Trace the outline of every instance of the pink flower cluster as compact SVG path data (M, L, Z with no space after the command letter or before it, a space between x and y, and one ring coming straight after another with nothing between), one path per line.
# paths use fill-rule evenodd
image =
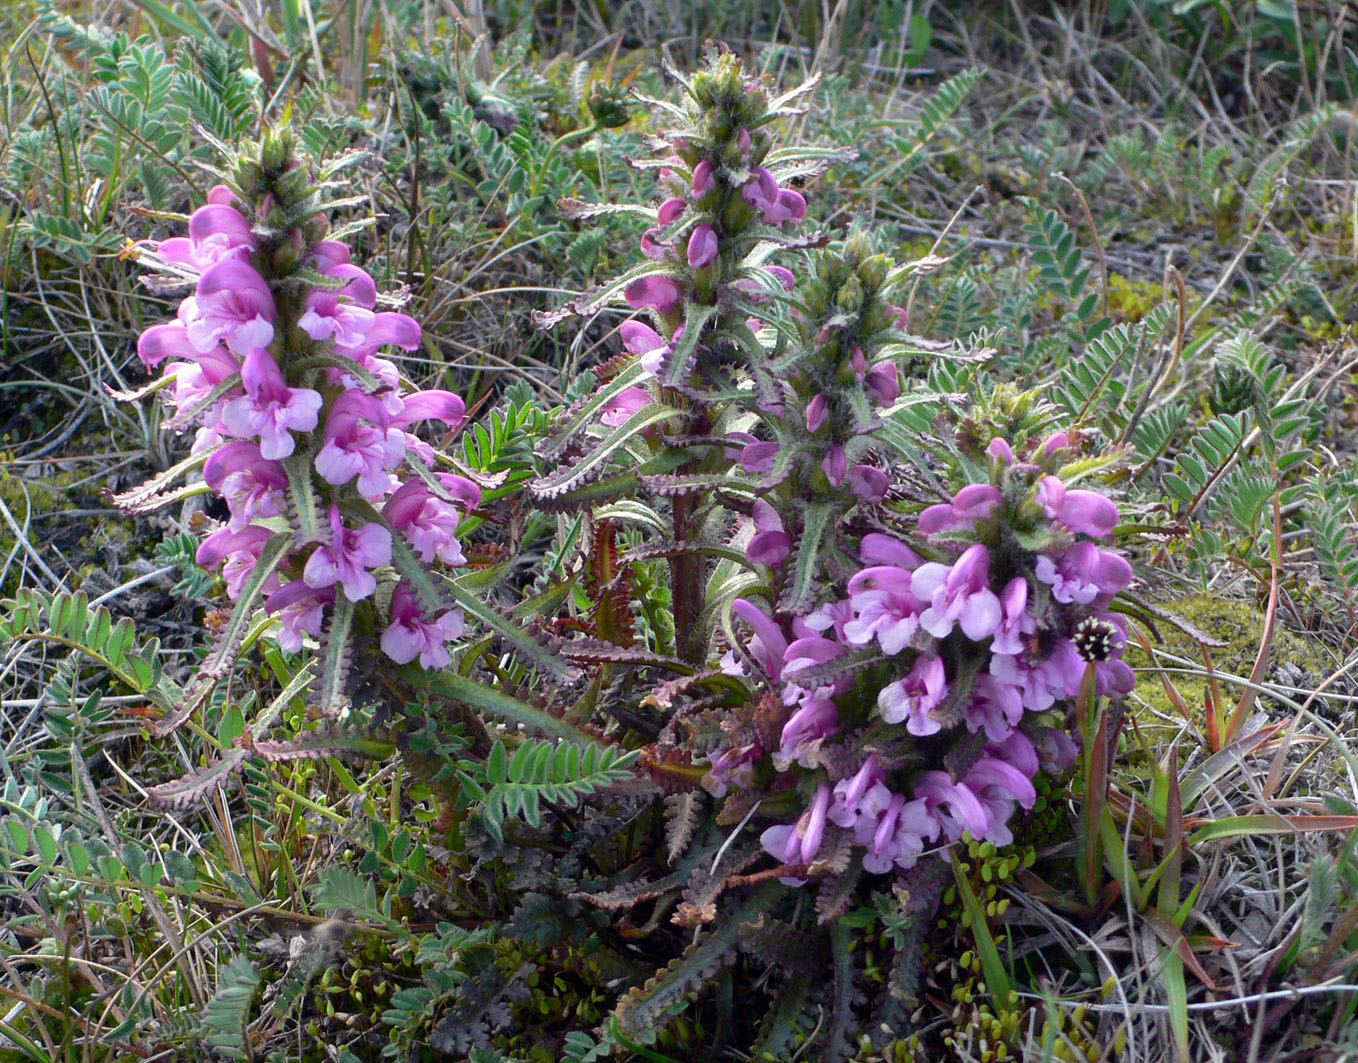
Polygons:
M204 540L196 558L202 566L221 569L230 598L239 598L264 549L291 511L290 494L302 480L324 505L327 519L318 540L300 542L263 584L264 608L279 619L278 644L293 652L301 648L304 635L321 636L325 615L340 594L353 603L374 597L378 570L392 562L395 534L425 563L463 564L456 534L461 515L481 501L476 483L451 474L410 475L411 463L433 464L433 450L412 430L428 420L456 429L466 415L463 400L448 391L405 391L396 365L381 354L383 347L418 348L422 329L409 315L377 310L377 286L339 241L319 240L295 256L309 279L271 268L278 238L252 228L245 199L221 185L189 220L189 236L148 245L152 262L196 282L172 322L152 326L139 338L138 353L148 369L162 366L176 413L170 425L179 429L198 425L193 451L204 456L203 478L226 502L228 522ZM382 648L392 660L438 667L450 662L446 644L462 632L462 616L453 609L429 619L421 611L408 583L402 580L393 593ZM306 242L295 228L283 240L295 248ZM354 516L380 507L381 521ZM259 214L277 206L267 194Z
M733 611L750 628L749 659L781 691L787 714L777 749L730 748L713 757L709 784L719 792L750 779L753 765L766 751L777 773L799 767L831 776L817 783L809 805L796 823L771 826L761 838L767 851L788 866L809 865L832 829L846 830L863 849L863 867L873 873L908 869L933 843L958 841L964 833L1002 845L1012 840L1009 822L1016 807L1031 808L1036 795L1032 780L1041 766L1060 771L1073 762L1077 748L1067 730L1046 726L1041 714L1071 702L1091 669L1097 696L1119 698L1130 692L1136 678L1121 657L1127 638L1125 621L1107 608L1133 577L1123 556L1101 544L1118 522L1117 506L1100 493L1072 488L1034 464L1019 465L1003 440L990 449L999 484L968 484L949 501L923 510L918 526L932 560L894 536L871 532L860 540L860 568L846 581L847 596L790 621L791 633L751 601L737 600ZM971 755L956 775L939 769L918 772L901 786L901 741L906 734L927 751L950 735L971 734ZM866 703L853 669L825 665L870 650L886 662L875 666L875 703ZM766 516L751 550L773 564L783 547ZM1011 529L1020 524L1041 529L1039 550L1019 550ZM725 670L743 674L747 667L732 652L723 663ZM842 775L857 750L858 768ZM1064 436L1043 444L1061 450Z
M703 157L692 167L691 178L683 176L687 163L677 154L666 159L661 179L676 193L663 201L657 211L657 225L645 231L641 240L641 252L649 259L696 271L708 270L716 264L725 241L741 233L727 231L728 204L734 197L748 202L765 225L776 227L805 220L807 205L803 195L791 189L780 188L774 175L764 166L751 166L753 143L749 130L741 130L737 137L738 161L733 166L722 163L720 145L713 145L713 157ZM666 272L643 276L627 286L623 296L633 309L649 308L666 317L677 313L685 297L681 277ZM785 287L791 288L792 274L782 267L768 267ZM756 297L761 289L746 278L741 286ZM743 175L743 181L736 183L735 175Z

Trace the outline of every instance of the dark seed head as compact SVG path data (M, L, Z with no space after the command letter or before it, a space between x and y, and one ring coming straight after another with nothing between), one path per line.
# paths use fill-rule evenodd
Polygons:
M1072 640L1081 658L1087 662L1102 662L1111 658L1117 650L1120 636L1116 626L1109 621L1093 617L1089 617L1079 622L1076 626L1072 636Z

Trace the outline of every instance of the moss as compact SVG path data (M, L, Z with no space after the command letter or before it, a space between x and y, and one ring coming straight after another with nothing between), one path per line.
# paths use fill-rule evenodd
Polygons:
M1135 324L1166 298L1163 285L1157 282L1135 280L1117 273L1109 273L1108 278L1108 304L1110 316L1117 322Z
M1248 676L1256 659L1265 624L1264 611L1254 604L1202 594L1163 604L1164 609L1225 645L1220 647L1209 647L1213 668L1219 675ZM1168 622L1160 621L1156 625L1161 641L1156 650L1191 662L1202 669L1201 674L1171 673L1167 676L1201 725L1209 687L1202 648L1196 638ZM1312 640L1297 635L1278 625L1275 630L1270 659L1269 676L1285 663L1294 675L1297 671L1316 676L1323 675L1329 665ZM1173 717L1182 715L1155 673L1148 672L1142 675L1136 687L1136 696L1157 713ZM1151 666L1145 653L1133 638L1124 658L1139 673ZM1222 680L1221 689L1228 701L1239 694L1240 686ZM1183 667L1162 659L1161 664L1167 668Z

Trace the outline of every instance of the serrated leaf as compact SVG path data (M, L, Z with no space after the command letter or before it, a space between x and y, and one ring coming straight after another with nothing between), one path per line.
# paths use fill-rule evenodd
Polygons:
M498 637L527 663L532 665L548 678L558 682L574 682L579 676L579 670L566 662L523 629L513 620L492 607L478 596L461 586L456 579L445 584L450 597L464 612Z

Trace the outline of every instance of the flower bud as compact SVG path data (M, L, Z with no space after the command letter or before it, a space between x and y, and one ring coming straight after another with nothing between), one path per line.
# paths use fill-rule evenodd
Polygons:
M858 267L857 275L869 292L876 292L885 282L889 272L889 262L885 255L877 254L865 259Z
M863 289L861 284L855 276L844 284L839 290L836 296L836 305L845 311L852 312L859 310L863 302Z
M605 128L618 128L627 124L630 118L630 110L626 98L626 90L618 86L597 82L592 85L586 104L596 124Z

